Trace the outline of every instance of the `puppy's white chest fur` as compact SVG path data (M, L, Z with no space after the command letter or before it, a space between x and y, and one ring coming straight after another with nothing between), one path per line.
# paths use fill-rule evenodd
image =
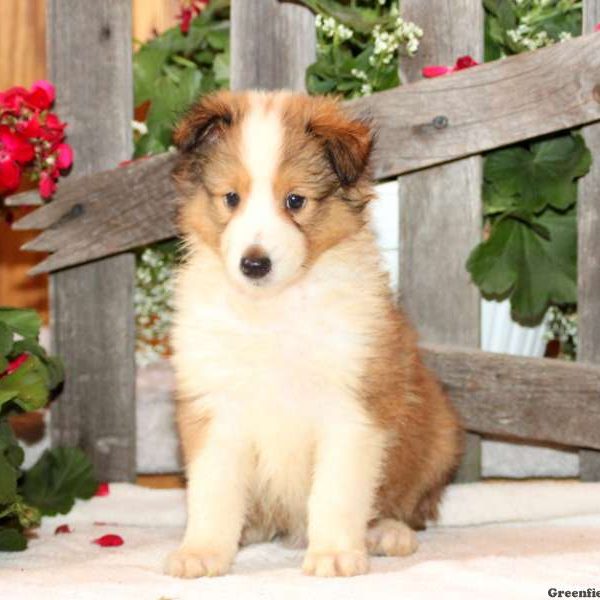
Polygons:
M235 289L225 278L217 259L208 252L186 267L178 282L178 317L174 332L175 364L180 391L195 404L199 413L208 414L212 428L222 432L224 443L244 444L247 448L248 486L263 504L280 506L303 522L311 482L315 445L325 430L370 426L367 415L358 399L359 384L366 362L377 301L352 266L341 270L339 265L317 264L308 276L274 297L251 298Z

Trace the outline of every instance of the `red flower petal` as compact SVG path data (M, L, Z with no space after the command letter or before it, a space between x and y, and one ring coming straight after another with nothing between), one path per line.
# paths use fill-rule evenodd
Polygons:
M40 195L43 199L47 199L51 198L54 194L56 190L56 183L52 176L47 172L42 172L40 178L39 184L38 186Z
M11 130L6 126L0 126L0 152L4 149L14 161L21 163L26 163L30 161L34 158L35 154L34 148L25 137Z
M72 533L73 530L71 528L68 524L64 524L57 527L56 528L54 533L55 535L62 534L68 534Z
M26 89L21 87L13 87L0 94L0 107L12 112L19 111L28 93Z
M193 16L191 8L184 8L179 16L180 20L180 28L181 32L185 35L189 32L191 21Z
M54 85L50 82L46 80L37 80L32 86L32 90L42 90L46 95L51 105L55 101L55 89Z
M594 32L600 32L600 23L597 23L594 28Z
M453 70L449 67L444 65L432 65L430 66L426 66L422 69L422 73L423 77L428 78L433 78L448 74Z
M108 496L110 493L110 488L109 483L105 482L101 482L100 484L99 482L97 489L95 493L95 496L101 496L99 497Z
M57 159L56 164L59 169L64 170L70 168L72 164L73 160L73 152L70 144L63 143L58 146L57 151Z
M10 158L7 153L0 150L0 194L7 194L15 191L19 187L21 179L21 170L18 164Z
M16 126L18 132L22 135L27 138L37 138L41 137L42 127L37 115L33 115L29 120L25 121L18 122Z
M454 70L458 71L475 66L479 65L470 55L466 55L458 58L455 65Z
M96 544L102 547L113 547L120 546L124 544L122 537L116 534L106 534L92 541L92 543Z

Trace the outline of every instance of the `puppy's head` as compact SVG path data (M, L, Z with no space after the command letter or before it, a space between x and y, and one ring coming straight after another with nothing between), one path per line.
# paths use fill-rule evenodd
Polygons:
M250 292L266 293L279 290L302 276L322 253L360 229L365 223L364 207L372 197L368 165L372 144L370 128L365 122L349 117L335 100L280 92L270 93L251 92L238 94L224 92L204 98L189 111L176 130L175 142L179 150L179 159L174 171L174 177L182 198L181 225L184 233L192 243L199 241L212 247L223 260L228 276L241 288Z

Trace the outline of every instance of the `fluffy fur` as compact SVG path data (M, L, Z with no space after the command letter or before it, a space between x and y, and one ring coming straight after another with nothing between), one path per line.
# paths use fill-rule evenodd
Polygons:
M402 555L416 550L415 530L436 517L437 503L460 458L462 436L456 414L434 378L421 362L415 333L393 301L364 209L373 196L368 164L373 139L367 123L346 116L335 100L288 94L251 92L242 94L222 93L203 99L183 120L175 136L181 154L174 175L181 194L181 225L189 253L176 281L176 320L173 339L177 386L177 415L188 476L188 523L182 546L167 561L167 573L185 577L221 574L229 569L239 544L270 540L279 535L308 545L303 571L316 575L355 575L368 571L368 553ZM240 270L241 259L258 254L270 258L271 270L262 278L250 278ZM300 209L290 209L285 203L290 193L307 198ZM234 207L225 199L234 191L239 201Z

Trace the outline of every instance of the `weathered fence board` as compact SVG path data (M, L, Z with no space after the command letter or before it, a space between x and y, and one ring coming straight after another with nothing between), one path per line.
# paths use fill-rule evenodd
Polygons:
M233 0L231 24L231 50L232 58L231 87L236 90L257 88L262 89L275 89L284 88L299 91L305 91L305 73L308 66L315 60L316 40L314 17L310 11L299 5L281 3L277 0L262 0L251 2L244 0Z
M478 290L471 282L465 264L468 254L480 240L482 220L481 207L481 157L475 156L399 177L400 220L399 283L401 300L424 341L478 348L480 341L480 296ZM404 61L403 70L408 81L419 80L421 68L428 64L452 64L458 56L468 54L481 62L483 55L483 7L480 0L458 0L452 3L443 2L434 13L429 5L419 0L403 0L402 5L403 15L409 20L419 23L427 33L416 58ZM456 477L456 481L476 481L481 477L481 442L479 436L469 434L462 464Z
M600 71L600 35L592 34L548 48L483 65L445 77L411 84L348 103L359 113L372 115L380 127L378 149L374 159L375 172L379 177L395 175L469 155L529 137L600 120L600 86L595 75ZM110 174L98 174L76 181L63 181L54 201L15 223L16 229L45 229L54 225L52 232L45 232L27 248L58 251L37 267L36 272L52 270L87 261L172 236L175 228L167 216L173 212L175 193L167 181L158 182L159 177L138 177L137 168L149 175L152 169L141 162ZM153 223L138 234L131 232L139 226L136 210L129 209L144 202L144 216ZM166 174L174 157L167 154L153 158L153 168ZM70 223L55 224L78 203L84 208L81 215L71 215ZM435 116L447 116L449 125L438 130L431 123ZM96 190L88 200L88 190ZM93 209L87 203L98 203ZM286 10L299 8L290 5Z
M62 271L51 277L51 314L55 349L67 366L67 377L61 397L52 406L52 444L80 446L92 458L98 478L105 480L132 480L135 475L135 393L133 290L135 267L133 254L125 254L95 263ZM132 85L131 54L131 3L126 0L105 0L101 2L82 2L78 0L47 0L47 10L49 70L58 92L58 105L62 118L69 123L69 138L76 155L73 177L107 169L131 155Z
M438 375L460 413L467 429L475 432L600 450L600 366L547 359L520 357L438 345L425 344L421 346L426 362Z
M578 205L578 325L579 329L578 356L580 360L600 364L600 124L585 127L583 133L594 158L590 173L583 178L580 183ZM586 481L600 481L600 453L582 449L580 453L580 478ZM600 20L600 0L585 0L583 8L583 23L584 31L591 32ZM595 400L600 404L600 397Z

